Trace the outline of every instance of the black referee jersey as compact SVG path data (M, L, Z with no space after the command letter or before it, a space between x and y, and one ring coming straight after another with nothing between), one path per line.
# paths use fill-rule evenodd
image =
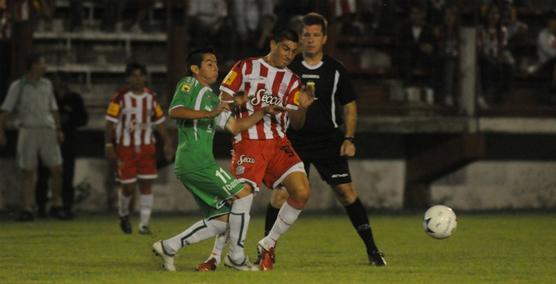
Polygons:
M307 110L305 123L302 129L296 131L290 127L287 132L287 135L294 145L305 142L307 143L324 141L338 135L339 127L344 123L343 114L343 105L352 102L358 98L352 83L344 66L339 62L331 57L324 55L322 61L318 64L314 66L310 66L304 62L302 56L298 55L288 67L301 78L302 83L306 85L310 82L314 82L315 86L315 95L318 100L315 100L311 106Z

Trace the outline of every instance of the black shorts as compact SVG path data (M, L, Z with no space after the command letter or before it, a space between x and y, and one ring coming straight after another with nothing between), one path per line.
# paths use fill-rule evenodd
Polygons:
M309 143L298 141L292 141L293 146L297 153L300 157L304 164L305 170L309 176L310 163L314 165L323 180L332 186L342 184L351 183L352 181L347 158L340 155L340 148L343 142L343 135L340 134L326 139L314 139Z

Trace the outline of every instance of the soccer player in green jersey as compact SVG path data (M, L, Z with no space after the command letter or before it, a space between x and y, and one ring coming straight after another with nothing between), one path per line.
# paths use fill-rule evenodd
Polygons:
M203 48L192 52L188 57L187 65L193 76L184 78L179 82L170 106L169 116L177 121L179 136L179 143L176 154L175 167L176 176L192 194L204 214L205 218L197 222L181 233L168 239L159 241L153 244L153 251L163 259L163 267L169 271L175 271L174 256L178 250L184 247L215 236L224 234L229 227L230 251L224 261L225 265L232 268L246 271L257 270L257 267L251 264L245 255L243 249L250 217L250 211L253 195L250 188L246 187L218 165L213 154L213 140L216 126L225 129L235 135L255 124L267 114L274 114L285 110L278 106L268 106L245 118L237 119L232 116L229 107L229 102L222 102L209 86L217 80L218 70L215 52L209 48Z

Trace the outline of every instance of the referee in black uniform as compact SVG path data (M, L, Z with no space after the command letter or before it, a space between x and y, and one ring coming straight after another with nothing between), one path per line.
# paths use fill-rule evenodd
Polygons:
M331 57L324 55L323 48L327 38L326 34L327 24L326 20L322 15L315 13L310 13L304 16L300 38L303 50L302 56L298 55L288 67L295 73L300 76L303 83L307 88L315 88L316 101L308 108L305 123L302 129L298 130L288 129L287 135L303 162L308 174L311 163L315 166L321 177L325 181L333 188L337 198L344 207L354 227L365 244L370 263L379 266L385 266L386 262L374 241L366 209L360 201L351 179L347 158L355 156L356 148L354 144L357 116L356 93L346 70L343 65ZM273 190L271 200L267 210L265 228L265 236L270 231L277 217L279 209L288 197L286 190ZM343 133L340 128L346 118Z

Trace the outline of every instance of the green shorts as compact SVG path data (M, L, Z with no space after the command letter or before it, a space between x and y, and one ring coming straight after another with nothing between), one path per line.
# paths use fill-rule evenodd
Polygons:
M231 208L229 200L236 194L243 189L243 185L229 173L216 164L199 170L184 172L176 172L176 175L182 183L193 195L196 201L206 218L211 218L229 213Z

